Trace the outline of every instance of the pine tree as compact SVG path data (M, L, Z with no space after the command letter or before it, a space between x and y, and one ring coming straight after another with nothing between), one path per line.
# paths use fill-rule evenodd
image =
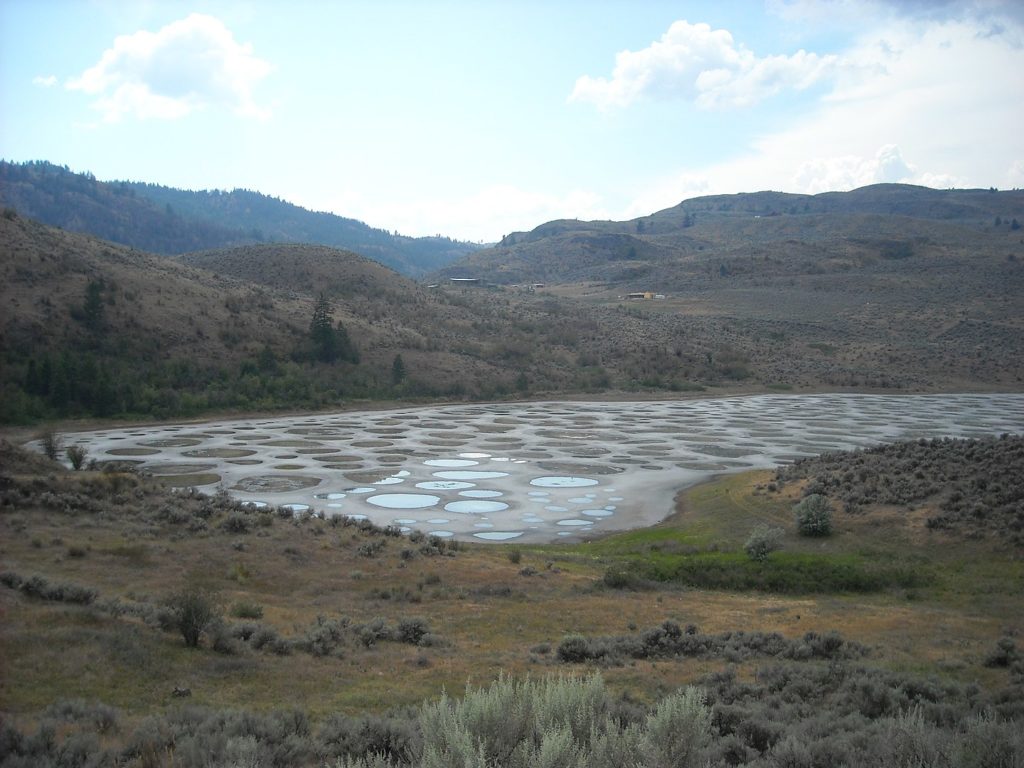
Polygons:
M406 377L406 369L401 354L397 354L393 361L391 376L393 385L398 386Z
M83 323L90 332L98 337L101 333L105 323L102 293L103 283L98 281L90 281L86 290L86 295L82 311Z
M330 305L322 292L315 305L310 327L310 335L313 346L315 358L323 362L332 362L338 357L337 341L336 334L330 314Z

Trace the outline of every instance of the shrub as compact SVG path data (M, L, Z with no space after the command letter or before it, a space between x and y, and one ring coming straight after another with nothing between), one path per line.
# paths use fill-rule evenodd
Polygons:
M423 637L429 633L429 625L424 619L417 617L400 619L395 633L397 641L414 645L419 644Z
M73 469L77 471L82 469L87 456L87 452L85 448L79 445L72 445L67 448L65 452L66 456L71 464Z
M731 631L713 635L703 634L692 624L683 629L675 621L665 621L659 626L644 631L639 635L611 636L591 638L578 635L567 636L557 648L558 660L569 664L593 661L608 664L622 664L627 659L690 658L708 658L723 657L736 662L756 656L806 660L811 659L841 660L859 658L868 654L868 648L858 643L845 640L835 631L821 635L811 632L806 633L802 639L788 639L777 633Z
M365 542L359 545L357 549L357 554L364 557L373 558L385 548L385 542L378 539Z
M607 569L603 575L602 582L606 587L613 589L625 589L638 590L646 586L644 580L629 570L625 568L617 566L612 566Z
M339 655L339 648L344 642L344 635L349 623L346 617L336 620L327 619L322 616L318 616L315 623L307 632L304 638L297 643L299 647L314 656L321 657L332 655Z
M245 619L259 619L263 617L263 609L261 605L255 603L239 602L233 605L231 609L232 616Z
M207 632L210 639L210 646L215 652L227 655L233 655L237 654L239 649L232 631L228 625L220 621L214 621Z
M683 768L704 764L704 746L709 738L710 712L699 693L689 688L666 698L645 722L625 723L613 716L613 702L599 674L584 678L548 678L538 681L513 679L503 676L486 688L468 690L460 702L443 695L439 701L424 704L418 721L424 744L418 765L424 768L449 768L453 766L506 766L513 768L532 766L581 766L609 768L632 764L647 767Z
M60 699L45 709L44 717L70 722L82 722L90 724L100 733L106 733L115 730L120 714L117 709L98 701L87 702L81 699Z
M331 714L319 728L318 737L325 754L344 758L337 766L393 768L395 760L401 765L411 765L421 748L421 740L414 721L404 717L375 716L349 717L339 714Z
M570 635L563 639L557 649L557 656L560 661L567 663L579 663L587 661L592 656L587 639L579 635Z
M277 632L271 627L259 625L249 636L249 641L252 648L256 650L261 650L265 648L272 649L280 640Z
M820 494L810 494L803 499L795 506L794 511L798 531L801 536L821 537L830 535L832 531L832 511L827 498Z
M764 562L772 552L781 548L781 540L784 533L781 528L775 528L762 524L754 528L744 546L745 551L750 559L757 562Z
M709 741L711 714L705 703L703 694L695 688L687 688L665 698L647 718L646 731L641 744L641 751L648 759L647 765L680 768L699 765L702 751Z
M213 595L210 591L197 585L189 585L167 599L166 604L171 614L172 626L180 631L187 646L193 648L198 646L200 637L219 617L219 611Z
M360 642L367 648L372 647L376 642L389 640L392 638L392 634L384 619L380 617L376 617L366 624L355 628L356 634Z
M226 532L233 534L245 534L249 532L250 528L250 523L248 517L242 513L235 512L228 516L223 522L221 526Z
M1020 654L1012 637L1008 636L1004 636L996 643L996 648L987 655L984 661L985 667L1008 667L1020 658Z
M72 603L83 605L93 604L98 596L97 590L70 583L52 583L39 575L23 580L16 574L4 574L0 579L8 586L19 589L26 596L48 601Z
M46 431L40 438L40 444L44 454L50 459L54 461L58 461L62 446L62 441L59 435L52 431Z

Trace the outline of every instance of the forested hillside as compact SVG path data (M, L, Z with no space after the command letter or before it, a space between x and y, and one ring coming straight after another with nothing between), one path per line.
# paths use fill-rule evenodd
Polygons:
M159 254L175 254L238 245L267 242L320 244L351 250L414 277L440 267L477 249L473 244L457 242L444 237L411 238L370 227L359 221L325 213L313 212L273 197L247 190L186 191L149 184L122 181L104 182L87 173L79 174L46 162L17 163L0 162L0 204L45 223Z

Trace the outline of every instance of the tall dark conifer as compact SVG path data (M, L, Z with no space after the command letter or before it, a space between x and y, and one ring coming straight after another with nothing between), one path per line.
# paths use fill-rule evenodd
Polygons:
M312 342L314 358L322 362L333 362L337 357L337 339L330 312L330 306L324 294L320 293L315 306L310 326L310 337Z

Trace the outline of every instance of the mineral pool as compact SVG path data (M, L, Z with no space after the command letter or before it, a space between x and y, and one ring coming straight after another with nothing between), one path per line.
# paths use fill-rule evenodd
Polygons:
M280 507L298 514L342 515L443 537L492 542L532 542L579 540L607 532L650 525L671 514L676 492L717 474L772 467L824 451L854 449L903 439L982 436L1024 432L1024 394L891 395L822 394L818 395L771 395L658 402L538 402L522 404L479 404L108 429L62 435L65 445L80 444L95 461L129 462L177 487L212 492L222 489L255 508Z

